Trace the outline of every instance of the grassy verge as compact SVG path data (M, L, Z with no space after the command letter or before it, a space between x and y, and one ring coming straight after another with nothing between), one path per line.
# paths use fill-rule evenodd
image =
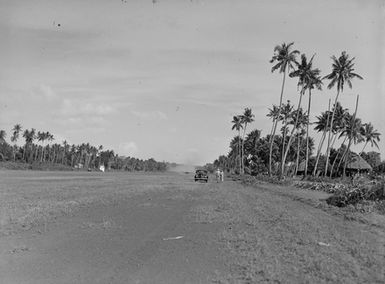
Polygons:
M15 233L21 230L27 230L33 227L46 224L59 216L71 214L83 206L88 206L92 204L106 204L123 200L134 195L155 190L168 190L170 183L170 176L157 174L155 175L148 174L110 173L88 172L56 172L34 171L10 171L0 171L0 180L2 181L0 185L0 234L6 235Z

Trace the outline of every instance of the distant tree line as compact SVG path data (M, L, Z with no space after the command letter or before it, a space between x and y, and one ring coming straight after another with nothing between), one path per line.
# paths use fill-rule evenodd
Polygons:
M61 165L74 168L97 169L102 165L107 169L134 171L165 171L168 167L168 163L164 162L158 162L152 158L145 160L132 157L128 157L120 156L112 150L105 150L102 145L98 146L94 146L88 143L84 143L77 145L74 144L70 145L66 140L60 144L54 142L54 135L49 132L45 132L37 131L33 128L24 130L20 124L16 124L10 132L9 143L6 141L7 135L6 130L0 130L0 161L9 161L33 164L40 163ZM16 143L22 138L24 141L24 145L20 146Z

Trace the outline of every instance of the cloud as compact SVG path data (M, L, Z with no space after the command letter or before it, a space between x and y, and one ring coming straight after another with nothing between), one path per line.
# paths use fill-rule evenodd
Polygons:
M116 111L115 108L109 105L105 104L84 103L80 102L75 103L71 100L67 99L65 99L62 106L61 110L61 114L66 115L94 115L101 116L113 113Z
M56 97L56 94L51 87L47 85L41 84L39 87L42 94L44 96L49 99L52 98Z
M41 84L39 85L34 87L31 91L31 95L34 97L38 98L51 100L52 99L57 98L57 94L56 93L51 86L45 84Z
M156 119L167 120L168 118L166 114L158 110L156 111L131 111L131 114L141 119L149 119L154 120Z
M116 108L108 104L100 103L85 102L85 100L80 100L64 99L60 108L58 112L54 113L55 121L64 126L78 129L80 131L84 131L84 130L97 132L104 131L110 115L116 112Z
M133 156L138 152L138 148L135 142L131 141L132 142L126 142L119 144L119 153L120 153L127 156Z

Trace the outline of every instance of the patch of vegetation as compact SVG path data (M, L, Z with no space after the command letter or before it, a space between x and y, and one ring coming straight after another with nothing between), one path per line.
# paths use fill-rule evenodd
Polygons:
M25 169L40 170L72 170L72 168L90 170L99 170L102 166L102 170L147 171L145 172L161 171L166 171L172 164L163 161L159 162L152 158L145 160L132 157L119 156L113 150L103 149L102 145L98 146L94 146L89 143L75 144L70 145L66 140L61 143L53 143L55 137L49 131L45 132L37 131L33 128L23 130L21 124L16 124L11 131L10 144L6 140L7 134L5 130L0 130L0 169L25 170ZM25 144L21 147L17 143L21 135L25 140Z
M328 204L340 207L344 207L348 205L355 205L365 200L376 201L385 200L385 182L381 182L373 185L360 185L348 187L343 188L327 199Z

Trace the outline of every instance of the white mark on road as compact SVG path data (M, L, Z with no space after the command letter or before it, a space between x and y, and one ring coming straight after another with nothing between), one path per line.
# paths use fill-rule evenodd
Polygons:
M179 236L175 237L163 238L164 241L169 240L176 240L181 239L185 236Z

